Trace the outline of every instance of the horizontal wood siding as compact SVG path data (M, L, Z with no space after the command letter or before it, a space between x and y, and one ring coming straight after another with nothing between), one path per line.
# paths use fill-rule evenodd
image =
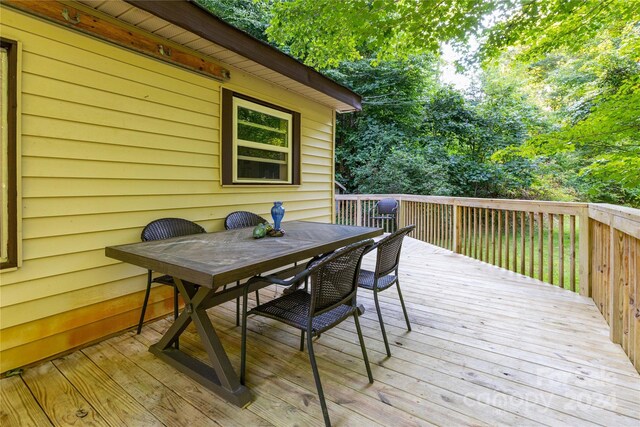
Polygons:
M2 36L17 40L23 45L22 74L22 161L23 267L0 275L0 373L40 360L109 335L136 324L146 282L144 270L104 257L104 246L138 241L142 227L153 219L174 215L201 223L208 231L221 230L224 216L234 210L250 210L267 217L274 200L282 200L286 209L285 221L303 219L330 222L332 213L333 111L230 67L232 77L225 87L302 113L302 185L289 187L270 186L233 188L220 186L220 82L210 79L2 7L0 11ZM157 288L152 295L149 319L171 311L171 289Z

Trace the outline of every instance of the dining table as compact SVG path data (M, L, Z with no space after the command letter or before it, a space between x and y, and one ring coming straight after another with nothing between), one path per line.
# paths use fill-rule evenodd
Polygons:
M184 302L184 308L159 341L150 346L149 351L161 359L235 405L245 407L251 400L251 394L248 388L241 384L238 376L206 311L221 304L239 297L243 294L245 285L235 285L244 279L269 272L284 278L291 277L304 268L304 261L318 255L333 251L349 244L381 235L383 230L379 228L352 226L306 221L292 221L281 224L286 233L280 237L253 238L252 228L236 229L106 247L105 255L158 273L173 276L175 284ZM177 344L181 335L192 322L207 354L209 363L205 363L186 353ZM267 282L254 282L251 291L267 286Z

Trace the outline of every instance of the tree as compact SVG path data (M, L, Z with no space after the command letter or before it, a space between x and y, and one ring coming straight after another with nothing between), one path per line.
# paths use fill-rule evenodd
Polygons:
M423 107L423 100L436 83L437 76L435 60L431 57L421 56L400 60L380 62L375 68L368 60L343 63L339 68L326 71L327 75L355 90L363 96L363 111L339 115L336 142L336 165L337 179L351 191L357 190L356 170L362 171L363 166L382 162L394 147L413 141L419 136Z
M289 48L292 54L310 65L324 69L337 66L344 60L406 58L412 55L439 52L442 43L463 44L473 35L482 41L480 53L483 58L495 58L506 48L514 46L522 47L521 52L531 57L540 57L549 51L563 47L572 50L578 49L604 28L620 33L625 24L639 21L640 5L639 0L437 0L268 0L273 1L271 26L267 29L268 38L277 44Z
M481 28L484 17L498 10L512 6L513 0L494 1L468 0L407 0L399 1L377 0L288 0L274 2L272 24L267 30L268 37L280 46L286 46L294 56L302 59L305 63L322 69L336 67L343 61L356 61L366 58L376 61L407 58L413 55L438 52L442 41L464 42L470 34L476 32Z
M600 30L588 41L581 46L572 48L562 47L548 53L536 61L524 60L519 52L503 60L503 76L516 72L531 92L536 92L539 104L550 111L554 122L554 128L533 136L521 149L523 155L554 163L553 157L562 156L562 166L572 168L575 175L570 180L581 199L635 205L640 205L640 95L640 65L637 59L640 54L640 28L635 24L626 24ZM523 70L523 62L527 69Z
M232 25L244 31L254 37L265 42L269 42L266 31L273 16L271 12L273 0L196 0L197 2L217 16Z

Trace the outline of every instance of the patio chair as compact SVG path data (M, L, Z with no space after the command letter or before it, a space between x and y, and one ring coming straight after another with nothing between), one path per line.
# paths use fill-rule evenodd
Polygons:
M371 247L371 251L376 250L376 264L375 271L371 271L364 269L360 269L359 279L358 283L359 287L373 291L375 305L385 345L387 356L391 356L390 349L384 325L378 298L378 293L388 289L395 284L398 292L408 331L411 331L411 327L399 284L398 271L402 243L405 236L415 229L415 225L409 225L385 237L377 242Z
M194 234L205 233L205 229L199 225L186 219L176 218L163 218L153 221L145 226L141 234L141 241L152 241ZM174 288L174 318L178 318L178 291L172 276L165 275L154 278L152 276L152 270L148 270L147 275L147 285L143 304L140 318L136 334L140 334L150 293L151 285L155 283L171 286Z
M369 212L369 221L373 220L375 225L382 221L383 228L391 220L394 227L393 230L397 230L398 226L397 221L397 212L399 204L398 201L392 198L386 198L378 201L374 206Z
M369 380L373 384L373 379L358 318L360 313L356 304L356 297L358 286L358 274L363 255L374 242L370 239L347 246L311 263L306 269L289 280L282 280L272 276L257 276L249 280L245 288L245 297L243 305L240 382L245 384L247 319L248 315L263 316L280 321L301 331L300 350L303 350L305 335L309 357L326 427L331 425L313 349L313 338L341 323L349 317L353 316ZM289 286L305 281L310 278L310 292L300 289L258 306L247 312L246 296L254 282L264 282Z
M254 213L246 211L236 211L231 213L225 218L224 225L226 230L243 228L254 227L260 224L269 222L266 219ZM236 298L236 326L240 326L240 298ZM256 299L256 304L259 305L259 294L257 290L255 293ZM240 285L239 280L236 285Z

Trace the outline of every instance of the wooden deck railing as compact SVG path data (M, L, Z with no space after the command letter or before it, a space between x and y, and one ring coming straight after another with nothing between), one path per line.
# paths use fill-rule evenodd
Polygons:
M610 326L610 340L620 344L636 368L640 373L640 210L611 205L582 203L467 198L411 195L336 195L336 222L343 224L381 226L390 231L397 225L390 221L377 222L371 218L377 201L389 197L398 200L397 226L416 224L412 237L494 265L591 297Z

